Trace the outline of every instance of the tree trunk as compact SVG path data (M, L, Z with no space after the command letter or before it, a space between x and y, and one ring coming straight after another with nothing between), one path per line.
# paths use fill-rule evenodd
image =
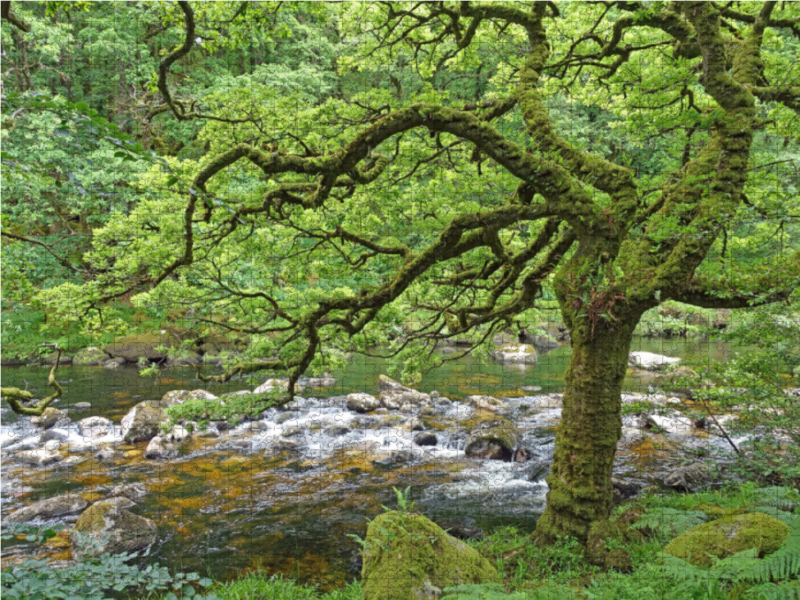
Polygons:
M617 443L621 435L621 390L627 367L632 335L638 319L635 314L628 314L613 323L613 330L604 323L598 323L593 334L587 324L587 319L574 319L581 323L576 327L567 320L571 336L572 352L565 378L562 418L556 433L554 461L547 482L549 486L546 510L538 522L534 537L544 543L552 543L557 537L570 535L585 543L591 522L609 517L613 495L611 477Z

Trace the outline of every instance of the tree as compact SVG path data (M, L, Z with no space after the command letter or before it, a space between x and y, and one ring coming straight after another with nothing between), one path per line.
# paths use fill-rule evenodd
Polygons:
M233 43L259 38L302 57L308 78L258 64L222 84L187 91L170 71L192 55L212 17L185 1L164 18L171 28L181 15L184 43L160 59L152 118L203 123L199 136L209 149L199 163L167 157L169 172L156 167L140 179L138 204L96 231L86 259L93 277L42 291L40 301L80 318L131 292L145 305L187 305L197 321L256 338L248 362L234 364L216 380L261 370L287 371L291 398L297 379L308 369L339 361L347 349L368 353L370 344L388 340L407 310L414 313L393 353L417 369L437 339L469 336L477 345L552 294L573 345L545 512L535 532L544 542L568 534L584 541L591 523L608 517L612 500L611 471L621 430L620 395L633 333L642 314L667 299L716 309L748 307L787 299L800 281L800 261L795 214L798 88L796 64L800 10L794 3L750 3L737 8L712 2L654 3L393 3L341 5L310 13L295 4L265 20L250 19L240 4L226 5ZM291 47L274 31L302 31L312 25L316 34ZM750 244L744 269L729 253Z

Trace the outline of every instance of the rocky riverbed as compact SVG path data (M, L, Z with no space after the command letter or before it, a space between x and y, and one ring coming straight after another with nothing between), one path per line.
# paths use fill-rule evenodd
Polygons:
M155 399L125 397L126 410L99 414L92 402L57 406L42 418L9 420L5 412L0 437L3 455L3 518L40 524L61 521L73 530L52 541L48 553L54 560L69 560L77 550L75 530L92 533L93 514L112 515L114 524L139 532L130 541L123 530L117 538L124 547L153 545L153 554L168 564L181 561L183 568L211 572L221 578L239 569L259 566L275 572L289 572L316 583L337 585L352 577L357 569L350 561L356 547L345 534L363 534L367 518L376 516L393 497L392 488L411 486L419 508L436 519L475 520L466 530L508 522L531 528L543 508L556 428L561 416L561 393L542 393L533 385L502 395L445 395L434 390L414 389L380 376L376 389L337 395L334 380L306 381L304 394L282 408L272 408L242 423L213 422L205 430L189 422L172 427L161 426L165 406L195 397L216 398L209 390L172 390ZM680 411L686 400L661 394L625 393L622 402L652 406L652 412L625 416L615 472L617 498L633 497L650 484L686 489L708 484L714 477L695 457L720 465L728 445L714 428L689 421ZM21 545L4 548L5 559L22 558ZM259 388L282 385L274 379Z

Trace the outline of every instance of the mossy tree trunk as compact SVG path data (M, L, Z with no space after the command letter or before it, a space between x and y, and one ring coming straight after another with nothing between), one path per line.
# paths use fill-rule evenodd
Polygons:
M591 522L609 517L613 495L611 477L617 445L621 435L621 394L633 333L641 313L626 307L623 315L607 325L598 324L593 330L586 313L576 312L562 301L562 311L571 334L572 351L565 377L562 418L557 430L553 463L547 482L549 486L546 510L538 522L535 535L541 542L550 543L560 536L573 536L585 542Z

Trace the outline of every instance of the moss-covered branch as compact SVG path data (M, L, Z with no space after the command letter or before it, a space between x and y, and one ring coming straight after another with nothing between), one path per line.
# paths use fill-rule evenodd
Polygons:
M14 387L4 387L0 388L0 396L7 401L9 405L15 413L23 415L34 416L40 416L49 405L63 394L63 390L55 377L60 361L62 350L57 348L57 354L55 363L49 373L47 385L53 387L55 393L43 398L33 405L23 405L23 403L31 402L34 398L30 392Z

